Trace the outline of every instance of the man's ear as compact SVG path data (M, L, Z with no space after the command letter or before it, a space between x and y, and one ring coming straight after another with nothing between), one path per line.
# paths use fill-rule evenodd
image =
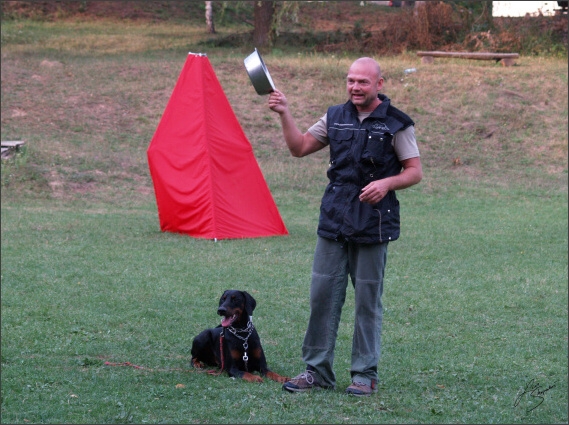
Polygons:
M380 77L377 84L377 91L381 91L381 88L382 90L384 84L384 80L383 77Z

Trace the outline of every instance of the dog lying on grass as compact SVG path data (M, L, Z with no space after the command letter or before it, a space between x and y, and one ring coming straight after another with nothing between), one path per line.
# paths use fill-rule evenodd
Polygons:
M192 357L191 361L193 366L197 368L202 368L206 365L219 367L220 372L226 371L230 377L238 377L250 382L263 382L262 376L281 383L287 382L290 378L282 376L268 369L266 360L259 336L252 323L252 313L256 306L256 300L247 292L235 290L226 290L220 298L217 313L222 317L221 324L214 328L210 328L203 331L194 338L191 353ZM261 376L256 375L252 372L259 372Z

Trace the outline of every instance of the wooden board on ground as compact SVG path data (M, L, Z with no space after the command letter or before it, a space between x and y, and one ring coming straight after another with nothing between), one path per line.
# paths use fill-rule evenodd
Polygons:
M13 152L17 151L20 147L21 146L25 144L25 142L23 141L2 141L1 144L1 156L2 158L6 158L12 155Z
M515 59L519 58L519 53L506 53L484 52L455 52L433 51L418 51L417 55L422 57L422 63L429 64L433 63L435 57L458 58L464 59L485 60L493 60L500 61L503 66L511 66L515 64Z

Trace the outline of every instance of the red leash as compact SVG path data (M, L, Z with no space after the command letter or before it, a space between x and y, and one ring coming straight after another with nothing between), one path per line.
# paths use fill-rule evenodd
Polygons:
M208 370L207 373L211 375L219 375L223 372L225 364L224 359L223 340L224 342L224 329L220 334L220 351L221 367L219 371L212 370ZM116 363L106 361L104 364L106 366L111 366L120 367L118 366L126 367L130 367L141 370L156 371L153 369L142 366L135 365L130 362L126 362ZM157 371L178 371L189 372L193 370L186 370L179 368L170 369L156 370Z
M135 365L129 362L115 363L109 362L105 362L104 365L107 366L125 366L132 367L136 369L140 369L151 370L153 369L148 369L144 367Z
M116 363L110 362L109 363L108 361L103 364L106 366L117 366L130 367L141 370L146 370L152 372L164 372L175 371L188 372L192 372L192 370L182 369L183 368L161 369L154 369L136 365L129 362Z
M221 363L220 374L224 369L224 353L223 346L224 334L224 330L223 328L220 334L220 355Z
M211 369L206 372L211 375L218 376L222 374L224 369L225 364L224 359L224 352L223 348L224 334L224 330L223 328L220 334L220 355L221 365L219 370L218 371Z
M221 375L224 369L224 352L223 348L224 334L224 330L223 328L220 334L220 354L221 366L219 370L220 371L212 370L208 370L207 373L211 375L215 375L216 376Z

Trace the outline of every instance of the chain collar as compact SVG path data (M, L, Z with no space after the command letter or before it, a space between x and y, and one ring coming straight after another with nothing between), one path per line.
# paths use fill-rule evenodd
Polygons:
M227 327L228 330L234 335L238 338L246 342L252 333L254 329L254 327L252 321L249 321L246 327L245 328L237 329L232 326ZM240 333L247 333L247 336L245 337L238 335Z
M244 354L242 358L245 364L245 368L246 372L248 369L247 365L248 359L247 351L248 347L248 340L252 333L254 329L253 323L250 319L246 327L241 329L236 329L231 326L225 328L235 336L243 341ZM240 333L246 333L248 334L244 337L238 334ZM223 329L222 334L223 336Z

